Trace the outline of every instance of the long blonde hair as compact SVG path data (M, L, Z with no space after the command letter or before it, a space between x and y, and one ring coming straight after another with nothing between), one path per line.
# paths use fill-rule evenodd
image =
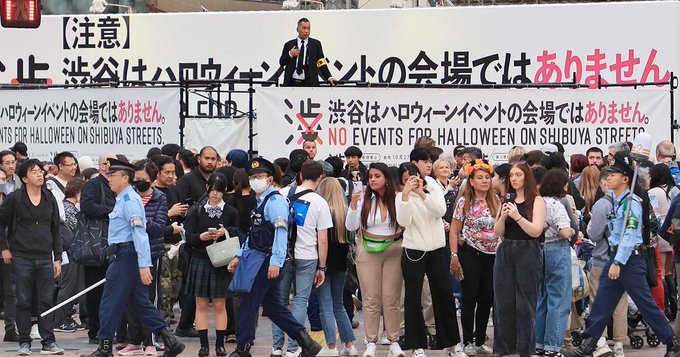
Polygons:
M600 182L600 171L596 165L591 165L585 168L584 168L581 174L580 179L578 190L581 196L585 202L585 207L587 212L591 211L596 199L599 186Z
M337 234L337 241L340 243L347 243L345 223L346 215L348 207L344 192L338 180L333 177L326 177L320 182L319 189L320 194L328 203L330 210L335 222L335 226L334 228Z

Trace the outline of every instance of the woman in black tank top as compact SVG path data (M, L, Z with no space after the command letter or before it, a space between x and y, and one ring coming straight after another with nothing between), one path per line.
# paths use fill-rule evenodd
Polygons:
M518 354L523 357L535 354L535 333L534 326L539 282L542 276L541 248L539 242L545 224L546 208L545 203L538 193L536 182L530 168L523 162L511 163L509 182L503 204L494 227L495 233L504 238L497 250L494 271L494 312L495 322L494 353L502 355Z

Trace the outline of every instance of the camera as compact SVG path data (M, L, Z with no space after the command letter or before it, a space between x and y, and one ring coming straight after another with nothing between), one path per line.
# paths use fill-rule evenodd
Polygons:
M514 202L516 197L516 194L514 193L507 193L504 197L504 201L507 202Z

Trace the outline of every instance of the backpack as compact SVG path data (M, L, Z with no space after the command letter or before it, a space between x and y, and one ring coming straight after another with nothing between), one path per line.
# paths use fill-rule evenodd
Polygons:
M297 238L297 225L303 226L307 215L307 211L311 203L299 199L304 195L314 191L310 189L306 189L296 193L297 186L294 185L290 187L287 195L287 199L289 208L288 227L288 255L292 262L294 258L294 251Z

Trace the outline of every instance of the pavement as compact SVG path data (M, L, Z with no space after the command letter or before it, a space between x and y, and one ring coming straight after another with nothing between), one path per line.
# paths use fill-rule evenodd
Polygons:
M83 354L88 354L95 350L98 346L88 344L87 331L80 331L73 333L55 333L57 342L65 351L64 356L79 356ZM256 357L268 357L271 350L271 321L265 317L260 317L255 343L251 351L252 355ZM655 348L650 348L645 341L643 349L635 350L626 345L625 352L625 357L662 357L667 349L662 345ZM181 356L196 356L200 345L198 338L178 338L187 346ZM364 349L364 335L362 312L358 311L355 319L361 322L361 326L354 330L357 347L360 352L359 357ZM17 343L0 342L0 356L16 356L16 351L18 347ZM378 346L378 357L387 357L388 346ZM40 345L39 341L33 341L32 355L40 355ZM428 356L437 357L447 356L443 351L428 351ZM214 331L211 326L210 334L211 348L211 356L214 356ZM323 332L311 333L317 341L323 342ZM230 354L235 348L235 344L225 344L226 349ZM493 337L493 327L488 327L488 335ZM488 345L492 346L492 341L488 341ZM410 356L409 351L405 355ZM159 352L159 356L163 355Z

